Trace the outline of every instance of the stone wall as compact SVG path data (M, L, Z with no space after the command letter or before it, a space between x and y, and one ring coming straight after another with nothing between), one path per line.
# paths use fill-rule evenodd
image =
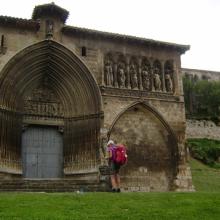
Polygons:
M199 80L217 81L219 81L220 79L220 72L207 70L191 69L186 68L182 68L181 70L182 76L186 76L187 75L192 78L192 77L196 77Z
M187 120L186 123L186 138L204 138L220 140L220 126L217 126L214 122L210 121L202 120Z

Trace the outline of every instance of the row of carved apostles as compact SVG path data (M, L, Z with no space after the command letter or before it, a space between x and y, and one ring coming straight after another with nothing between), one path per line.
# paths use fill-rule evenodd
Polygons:
M122 88L151 91L159 91L172 93L174 89L173 80L174 73L173 62L172 60L168 60L162 64L158 59L150 63L145 57L141 62L137 62L135 59L131 59L127 62L123 59L118 59L115 63L111 57L106 56L104 60L104 80L105 86L109 87Z

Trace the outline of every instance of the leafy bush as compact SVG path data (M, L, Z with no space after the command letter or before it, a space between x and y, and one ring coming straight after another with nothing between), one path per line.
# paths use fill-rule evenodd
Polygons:
M193 157L213 167L220 167L218 160L220 157L220 141L216 140L202 139L188 139L187 142L192 158Z

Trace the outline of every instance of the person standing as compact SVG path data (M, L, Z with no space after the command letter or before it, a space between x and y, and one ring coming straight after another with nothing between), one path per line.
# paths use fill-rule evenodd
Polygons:
M115 144L113 140L109 140L107 144L107 157L110 169L110 173L112 189L112 192L120 192L120 180L119 171L121 166L119 164L115 163L114 159L117 146Z

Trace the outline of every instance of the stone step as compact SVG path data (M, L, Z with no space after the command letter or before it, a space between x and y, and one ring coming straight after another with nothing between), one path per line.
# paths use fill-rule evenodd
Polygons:
M55 180L32 180L20 179L16 180L14 179L12 180L0 180L0 191L14 191L43 192L66 192L83 191L87 192L94 191L109 191L109 187L107 183L91 180L92 181L86 180L71 180L67 179Z

